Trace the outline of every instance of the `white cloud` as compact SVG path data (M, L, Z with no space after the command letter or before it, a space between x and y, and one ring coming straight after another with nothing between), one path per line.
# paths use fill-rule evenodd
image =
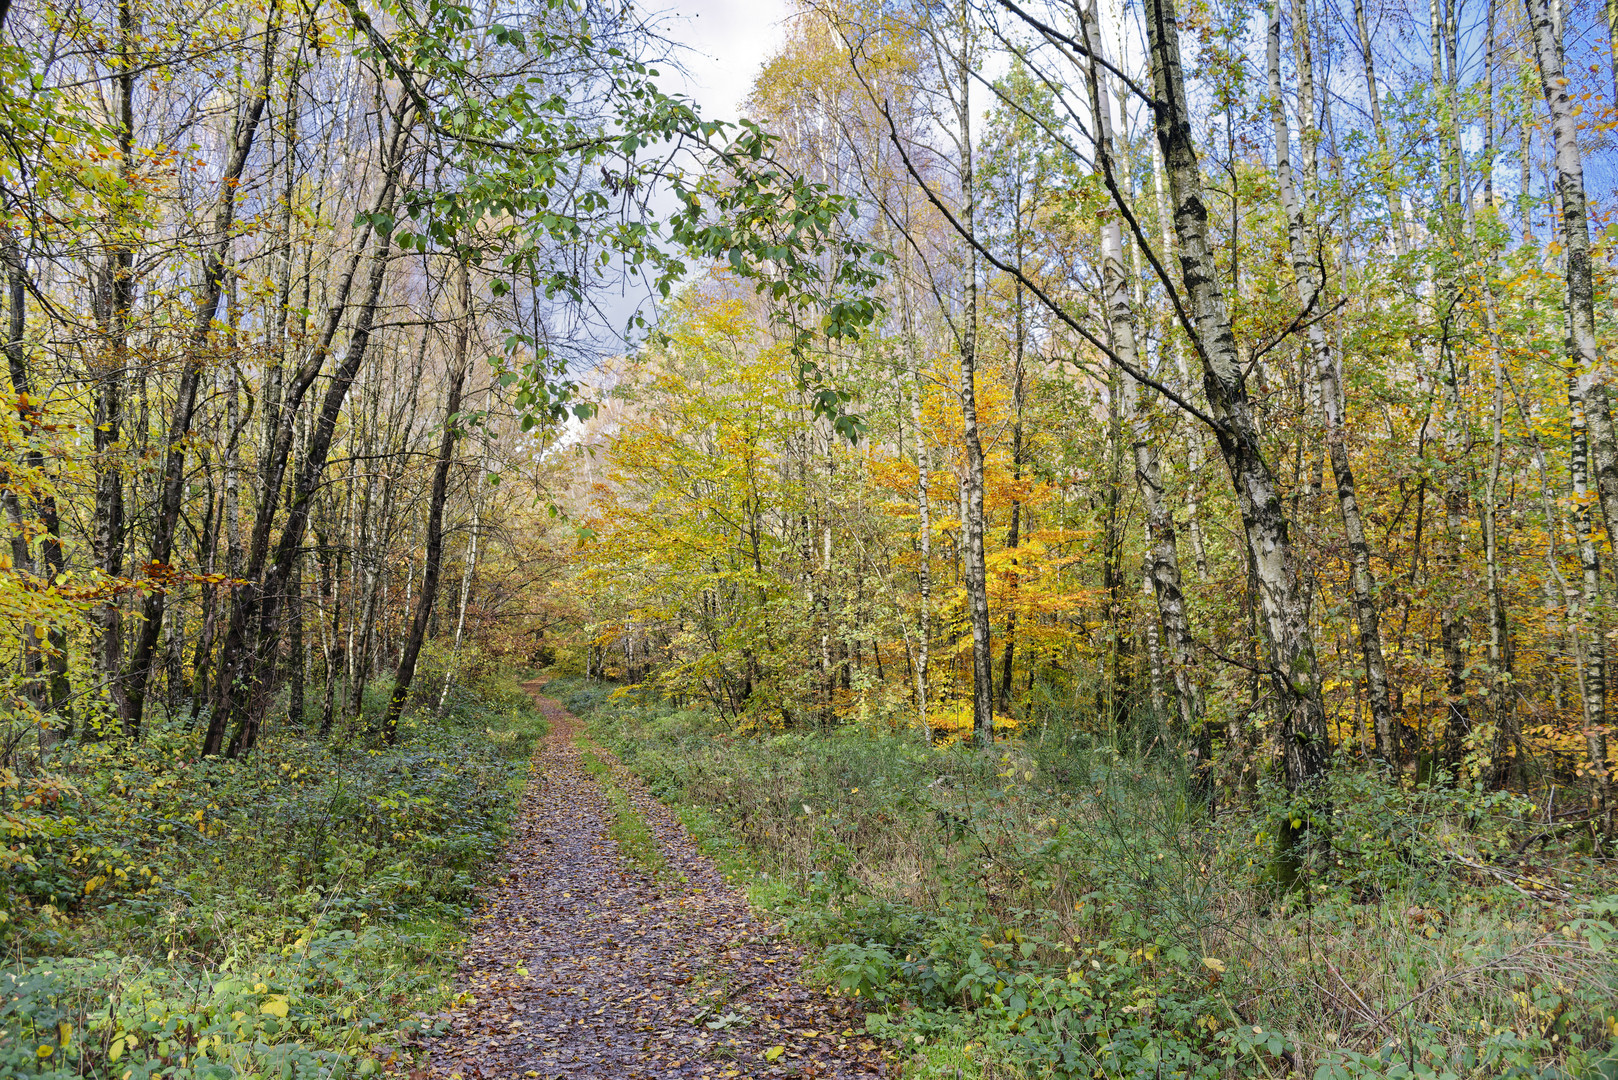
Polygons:
M705 117L736 120L763 63L773 55L784 39L786 21L795 11L789 0L678 0L658 13L662 32L687 50L681 57L686 72L665 71L665 88L680 90L698 102Z

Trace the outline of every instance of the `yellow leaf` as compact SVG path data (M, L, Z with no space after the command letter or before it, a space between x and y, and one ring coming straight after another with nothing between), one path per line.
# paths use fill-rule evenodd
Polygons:
M779 1058L784 1053L785 1047L782 1045L775 1045L766 1050L764 1054L766 1061L773 1062Z
M125 1048L125 1039L121 1037L114 1040L110 1045L108 1051L108 1059L112 1062L117 1062L121 1057Z
M289 1010L288 1002L285 997L275 997L261 1004L261 1013L283 1019L287 1017Z
M1223 973L1225 970L1225 965L1223 961L1213 957L1203 957L1202 962L1203 966L1215 973Z

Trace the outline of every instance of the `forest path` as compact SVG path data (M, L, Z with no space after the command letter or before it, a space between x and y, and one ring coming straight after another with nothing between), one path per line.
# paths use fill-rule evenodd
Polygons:
M876 1046L864 1036L861 1014L849 1003L801 984L802 954L781 932L756 919L743 898L699 850L680 822L608 753L590 744L580 749L583 724L542 693L538 681L527 685L550 722L522 805L504 876L488 889L461 964L457 985L473 999L449 1014L449 1029L432 1043L431 1074L445 1079L520 1078L614 1080L621 1078L799 1077L848 1078L881 1076L883 1066ZM624 856L609 831L616 817L607 793L586 769L586 755L610 769L612 786L643 816L665 865L655 876Z

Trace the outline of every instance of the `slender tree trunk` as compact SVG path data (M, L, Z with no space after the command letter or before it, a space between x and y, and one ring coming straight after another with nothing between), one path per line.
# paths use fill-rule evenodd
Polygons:
M1609 66L1612 79L1612 97L1610 103L1613 108L1618 109L1618 0L1605 0L1604 11L1608 34L1609 58Z
M1579 398L1577 378L1570 370L1568 381L1572 444L1570 458L1573 519L1580 558L1582 590L1575 614L1570 613L1570 622L1577 622L1576 632L1582 644L1580 680L1585 735L1595 777L1597 812L1606 833L1610 817L1610 792L1605 768L1606 750L1607 702L1604 621L1599 614L1602 605L1599 557L1590 512L1589 469L1589 445L1586 403Z
M225 563L226 573L234 579L240 574L242 566L242 549L240 519L241 458L240 447L241 418L238 370L233 362L227 374L225 395L228 432L223 463L224 473L224 506L223 527L226 555Z
M1578 143L1577 114L1563 63L1561 29L1553 17L1549 0L1526 0L1544 94L1550 114L1562 215L1570 360L1577 377L1577 396L1583 404L1590 435L1594 482L1609 537L1618 526L1618 446L1609 407L1607 370L1598 345L1587 203L1582 153ZM1610 839L1615 832L1606 753L1605 716L1596 724L1587 717L1586 734L1604 834Z
M352 653L352 670L346 714L357 721L363 717L364 692L369 681L377 632L377 614L382 585L381 567L385 559L389 539L394 483L394 466L388 464L382 476L380 498L376 498L377 466L366 467L359 525L360 542L356 552L356 579L359 616ZM382 378L375 372L370 382L369 418L365 424L363 452L368 460L380 458L379 449L392 441L391 432L383 432L381 401ZM389 445L388 459L397 459L397 451Z
M1179 564L1176 532L1168 499L1163 488L1157 449L1151 429L1151 410L1144 395L1132 380L1125 379L1125 401L1133 416L1133 451L1136 479L1145 504L1148 550L1146 573L1164 635L1165 653L1171 678L1169 686L1170 710L1177 720L1180 738L1190 740L1199 768L1211 764L1203 720L1204 710L1202 689L1194 674L1195 644L1183 588Z
M304 637L304 621L303 556L301 552L294 562L288 585L288 702L287 723L293 730L301 731L306 723L305 708L306 688L305 684L306 668Z
M1014 416L1012 430L1012 467L1014 483L1020 484L1023 474L1025 389L1024 351L1025 337L1023 289L1019 283L1015 288L1012 350L1013 356L1013 396ZM1006 607L1007 612L1000 687L998 696L1000 709L1009 713L1017 628L1016 593L1020 585L1017 562L1014 557L1008 583L1010 594ZM1019 546L1022 511L1021 499L1014 494L1006 542L1006 550L1015 552ZM1018 223L1018 264L1021 265L1020 244L1021 227Z
M1166 700L1158 715L1176 719L1179 738L1188 741L1196 787L1205 798L1211 798L1212 743L1205 717L1203 691L1194 671L1195 644L1182 582L1176 528L1171 504L1163 486L1158 441L1153 435L1153 402L1146 390L1127 377L1121 380L1125 410L1132 426L1135 475L1144 506L1148 550L1145 562L1145 590L1153 598L1158 618L1149 623L1149 645L1165 657L1171 681L1158 674L1155 692ZM1146 310L1139 244L1133 247L1134 309L1131 305L1123 264L1121 227L1115 219L1102 223L1103 275L1111 341L1125 359L1138 367L1140 358L1132 314ZM1106 83L1097 59L1105 55L1098 35L1099 21L1092 10L1088 23L1092 53L1089 75L1092 92L1092 112L1100 139L1098 159L1108 170L1115 168L1112 121L1101 89ZM1192 449L1200 456L1200 431L1192 429ZM1193 497L1190 508L1194 528L1197 507ZM1125 111L1122 95L1117 98L1120 116Z
M462 644L469 602L478 559L478 550L481 528L481 468L474 486L468 548L463 558L463 571L459 599L457 619L450 656L446 665L445 676L438 703L438 713L443 714ZM631 681L640 681L639 672L632 672Z
M963 572L972 640L973 732L979 746L993 745L993 702L992 635L987 594L984 507L984 455L980 438L977 409L976 372L978 340L978 261L975 237L976 212L970 87L973 78L971 49L970 10L963 0L959 10L961 49L955 57L956 103L962 205L959 218L970 240L964 250L964 302L958 339L961 368L960 399L966 454L963 531L965 543Z
M11 558L8 568L24 582L37 579L20 498L17 491L8 484L0 491L10 528ZM43 712L44 702L43 687L39 684L40 654L38 645L39 633L37 624L25 621L21 624L18 642L22 693L21 698L29 702L36 712Z
M1193 424L1187 434L1186 502L1187 536L1193 557L1193 567L1198 581L1206 580L1209 573L1207 553L1202 533L1200 492L1202 481L1202 468L1205 458L1204 433L1200 425ZM1159 214L1163 253L1167 262L1175 251L1174 230L1161 148L1154 146L1151 153L1156 201ZM1189 389L1193 382L1184 352L1174 338L1175 328L1171 318L1163 320L1162 345L1179 375L1182 384ZM1173 526L1172 509L1167 523Z
M449 475L463 428L460 419L464 383L469 369L472 316L468 259L464 256L458 260L457 291L460 317L454 344L451 377L447 390L445 419L430 489L426 530L426 548L422 587L417 597L408 635L403 646L384 723L384 734L390 744L396 740L398 723L409 696L419 655L437 596L442 570L444 508L447 498Z
M35 397L31 376L26 338L27 268L16 240L8 230L0 240L6 270L8 315L5 348L23 438L31 438L38 430L44 399ZM62 708L72 695L68 674L68 641L65 629L59 627L47 631L43 662L45 684L39 701L43 712L56 715L47 737L59 739L72 735L72 717ZM40 539L40 560L43 565L43 582L47 588L56 583L65 567L59 512L54 493L48 490L35 493L33 500L43 533ZM43 453L35 447L25 453L24 462L37 474L44 472L46 465Z
M1215 434L1232 478L1268 636L1268 670L1281 721L1284 779L1289 790L1313 799L1315 786L1326 771L1330 748L1309 615L1305 569L1293 548L1276 481L1264 455L1229 314L1208 244L1206 206L1181 62L1175 0L1146 0L1145 16L1156 96L1155 125L1168 176L1184 289L1190 303L1204 370L1204 387L1216 426ZM1295 849L1297 837L1288 820L1282 840L1289 850Z
M1495 733L1489 777L1494 784L1509 788L1514 781L1517 764L1521 755L1521 741L1512 682L1513 650L1504 595L1499 536L1500 482L1504 459L1505 345L1501 337L1494 283L1493 264L1483 266L1484 315L1489 338L1493 378L1491 410L1491 453L1481 518L1485 553L1489 617L1490 701L1494 715Z
M1347 450L1342 394L1331 340L1317 316L1307 330L1322 419L1350 558L1351 586L1374 729L1376 757L1387 763L1396 755L1391 697L1381 638L1371 554L1357 500L1355 480ZM1267 52L1267 62L1277 177L1283 208L1287 216L1289 244L1302 309L1317 315L1324 306L1324 292L1309 241L1308 223L1290 162L1290 135L1280 79L1280 47L1281 25L1279 0L1271 5ZM1294 21L1294 34L1308 33Z
M1126 719L1131 695L1130 676L1133 649L1131 639L1133 620L1123 564L1127 528L1121 511L1124 482L1123 416L1126 410L1122 399L1129 381L1127 375L1114 369L1109 380L1107 430L1107 481L1103 489L1101 587L1109 639L1105 656L1108 677L1097 689L1097 712L1108 717L1109 729L1116 731Z
M167 599L166 577L172 573L170 562L185 494L185 457L200 386L206 370L209 338L228 276L238 187L270 94L275 62L277 26L273 8L265 30L261 75L250 102L236 124L220 186L220 200L213 224L213 238L204 256L200 281L192 315L192 327L166 441L165 462L147 573L157 579L143 605L143 621L128 663L121 676L120 709L126 733L138 738L151 675L152 659L161 630ZM227 485L236 482L236 470L227 461ZM233 530L232 509L227 507L227 528Z
M820 654L822 706L821 719L823 725L828 727L834 722L836 703L836 676L832 630L834 622L832 607L833 529L831 518L831 494L828 482L819 525L820 539L820 563L817 576L816 609L821 627L820 642Z
M283 135L282 148L283 181L276 211L276 246L273 271L277 286L270 321L275 350L265 374L260 411L262 428L257 480L262 483L270 476L269 459L273 452L282 409L283 388L292 340L294 264L294 209L299 178L296 166L296 148L299 138L302 38L290 67L287 82L287 95L282 114ZM276 502L280 492L261 490L257 492L260 502ZM302 337L304 314L298 313L299 333ZM303 288L306 294L310 285L306 276ZM299 309L308 307L306 295Z
M204 757L226 750L225 733L234 724L228 752L233 757L252 748L265 701L266 652L279 632L279 614L291 568L302 546L312 499L318 489L344 400L366 355L391 251L391 234L367 229L342 281L319 342L288 388L265 490L278 490L292 439L291 419L318 373L346 307L348 291L368 235L371 239L371 266L355 316L343 362L335 369L309 435L303 459L299 463L290 510L270 558L274 508L261 506L252 537L244 576L249 584L238 589L220 656L215 708L203 744ZM404 136L412 121L408 114L397 118L385 151L376 204L378 213L392 213L404 159Z
M1401 259L1408 254L1409 240L1403 210L1403 196L1393 172L1393 159L1383 112L1364 0L1354 0L1354 15L1369 105L1378 152L1378 168L1382 176L1381 186L1393 227L1393 237L1396 253Z
M1496 41L1496 0L1486 0L1486 16L1483 100L1482 104L1483 136L1482 159L1484 205L1492 215L1496 207L1493 180L1496 146L1495 140L1496 132L1494 75Z
M330 541L328 531L322 530L316 524L317 560L320 575L319 590L321 601L320 624L322 640L323 686L319 733L322 740L329 737L334 726L336 691L338 680L337 666L341 651L340 642L341 593L340 580L340 553Z
M1315 103L1313 61L1310 39L1311 23L1308 10L1308 0L1291 0L1292 38L1298 80L1297 99L1299 149L1303 174L1301 180L1293 178L1295 187L1300 187L1311 196L1318 190L1317 153L1319 134L1315 119ZM1279 10L1272 10L1272 37L1279 37ZM1281 104L1283 121L1286 115Z
M1440 608L1440 631L1446 675L1446 718L1443 757L1449 767L1458 768L1463 757L1465 741L1471 732L1472 716L1467 697L1467 627L1463 607L1463 563L1468 500L1465 466L1469 440L1469 424L1460 397L1459 378L1453 349L1446 339L1440 350L1446 407L1444 442L1446 454L1443 495L1446 522L1444 544L1444 594Z
M377 523L363 552L363 593L354 667L354 677L349 690L348 714L355 719L362 719L365 688L369 680L376 630L378 602L381 586L381 567L385 555L387 530L392 511L393 480L391 476L385 479Z
M123 577L125 535L123 473L116 448L123 438L124 394L130 368L130 342L135 291L135 251L125 234L124 207L119 207L114 225L119 235L109 255L104 277L105 297L101 320L109 345L104 369L98 373L93 430L93 443L97 472L94 544L98 566L109 579ZM119 0L117 9L119 52L115 79L120 177L127 190L133 191L135 50L137 32L133 0ZM108 686L114 708L122 712L122 610L116 594L102 604L97 613L100 638L97 665Z
M358 464L351 456L342 486L344 495L343 516L347 539L345 550L350 554L346 582L351 614L346 627L343 650L344 664L343 691L339 698L346 701L348 691L355 683L355 669L356 629L360 616L362 591L359 580L365 553L365 541L360 531L368 514L367 500L356 484Z
M189 724L194 729L208 695L209 674L216 631L219 602L219 586L211 583L204 587L203 598L202 626L193 651ZM221 524L222 506L218 499L214 484L210 478L201 544L196 558L209 574L215 573L217 568L217 539Z
M1525 116L1519 127L1519 159L1520 165L1518 202L1522 220L1523 240L1524 245L1533 245L1535 241L1533 229L1532 152L1533 147L1532 130L1524 110Z
M924 385L908 299L909 281L899 283L911 386L910 399L911 419L916 432L915 454L917 471L918 547L918 634L915 670L915 696L919 724L930 740L932 735L928 709L928 688L932 573L930 476L931 464L926 430L922 418L922 400Z

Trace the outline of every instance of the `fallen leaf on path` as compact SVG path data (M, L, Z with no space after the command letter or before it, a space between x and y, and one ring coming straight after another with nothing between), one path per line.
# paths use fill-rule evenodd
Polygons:
M815 1041L821 1032L864 1030L864 1017L852 1002L811 989L800 982L804 956L793 942L757 918L665 806L602 748L591 749L645 819L668 865L662 879L652 879L622 858L608 832L614 814L598 783L583 770L574 741L583 725L555 703L535 694L552 727L539 750L507 859L506 879L485 889L483 908L466 947L447 1030L428 1044L432 1077L510 1077L618 1080L731 1077L812 1077L848 1079L884 1076L884 1058L872 1041L834 1045Z

